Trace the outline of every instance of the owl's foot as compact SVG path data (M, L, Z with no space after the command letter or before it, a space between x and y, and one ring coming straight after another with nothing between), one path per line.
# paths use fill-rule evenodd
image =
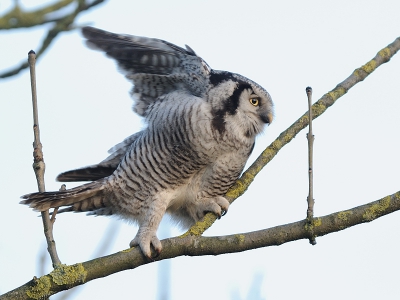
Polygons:
M206 213L211 212L213 213L219 218L227 213L230 204L229 204L228 200L221 196L216 196L218 197L208 198L202 198L200 202L197 206L197 216L199 219L203 218Z
M136 236L130 243L130 247L132 247L139 246L141 249L144 255L151 260L156 257L160 254L162 249L162 245L160 241L155 234L148 234L140 233L140 229ZM151 247L152 246L156 253L157 254L153 257L152 258Z

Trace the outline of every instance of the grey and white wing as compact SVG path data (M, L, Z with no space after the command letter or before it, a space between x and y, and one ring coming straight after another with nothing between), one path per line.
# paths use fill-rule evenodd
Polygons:
M166 41L159 39L112 33L91 27L83 27L82 32L87 41L88 47L103 51L110 57L116 60L119 66L124 72L126 76L134 85L132 91L132 95L135 101L133 108L135 112L142 116L146 116L146 111L150 104L158 100L164 95L177 90L183 90L195 96L201 97L206 91L208 87L208 80L211 69L190 47L182 48Z
M144 132L140 131L132 135L125 139L120 143L111 148L108 152L110 155L104 160L97 164L81 168L68 171L62 173L57 176L56 180L62 182L90 181L93 181L110 176L117 168L121 161L129 150L134 141Z

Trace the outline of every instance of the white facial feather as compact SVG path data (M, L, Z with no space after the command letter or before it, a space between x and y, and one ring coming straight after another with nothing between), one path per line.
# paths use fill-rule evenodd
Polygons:
M215 110L218 110L223 109L225 103L228 98L232 95L234 90L237 86L237 82L232 81L234 80L229 80L219 84L219 85L210 89L207 94L207 100L212 106Z

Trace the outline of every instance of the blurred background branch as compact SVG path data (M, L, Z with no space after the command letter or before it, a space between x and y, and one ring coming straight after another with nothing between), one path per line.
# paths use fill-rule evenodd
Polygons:
M120 228L120 223L116 221L112 220L109 224L103 238L99 243L96 249L91 256L92 258L96 258L104 256L109 253L111 248L114 244ZM84 286L82 285L74 289L70 289L59 295L58 300L62 300L73 299L76 295ZM44 272L39 274L45 274Z
M55 3L52 3L47 6L31 11L25 11L21 6L19 1L14 1L14 5L12 9L0 17L0 30L8 30L34 27L52 23L52 25L45 36L40 47L35 51L37 60L49 47L60 33L71 30L79 26L74 23L76 18L79 14L92 8L104 2L104 0L95 0L91 1L79 0L61 0ZM25 61L6 71L0 72L0 78L6 78L11 77L17 74L21 71L28 68L28 62Z

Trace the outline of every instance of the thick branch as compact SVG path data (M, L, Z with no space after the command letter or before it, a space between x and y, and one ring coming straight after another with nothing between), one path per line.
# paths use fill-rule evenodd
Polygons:
M256 160L242 175L228 191L226 195L227 199L232 202L243 194L253 181L255 177L262 169L266 165L270 162L283 147L287 144L303 129L309 124L308 110L287 129L280 134L278 138L267 147ZM313 120L321 115L351 88L358 83L362 81L377 68L381 65L389 61L396 53L400 48L400 36L390 44L378 52L375 57L364 65L354 71L349 77L339 84L331 91L322 96L312 107ZM188 234L195 235L200 235L212 225L217 218L209 212L202 221L196 223L193 227L189 229Z
M182 256L192 256L215 255L240 252L263 247L274 246L301 239L309 239L309 226L312 226L315 236L321 236L348 228L355 225L371 221L400 209L400 191L394 194L373 202L344 211L337 212L323 217L314 218L311 225L305 220L258 231L247 233L216 237L208 237L185 235L178 237L162 240L163 250L156 261ZM108 276L121 271L132 269L151 262L145 258L139 248L131 248L114 254L71 266L63 265L58 266L50 273L39 278L35 278L22 286L1 296L0 300L11 299L37 299L63 291L95 279Z

